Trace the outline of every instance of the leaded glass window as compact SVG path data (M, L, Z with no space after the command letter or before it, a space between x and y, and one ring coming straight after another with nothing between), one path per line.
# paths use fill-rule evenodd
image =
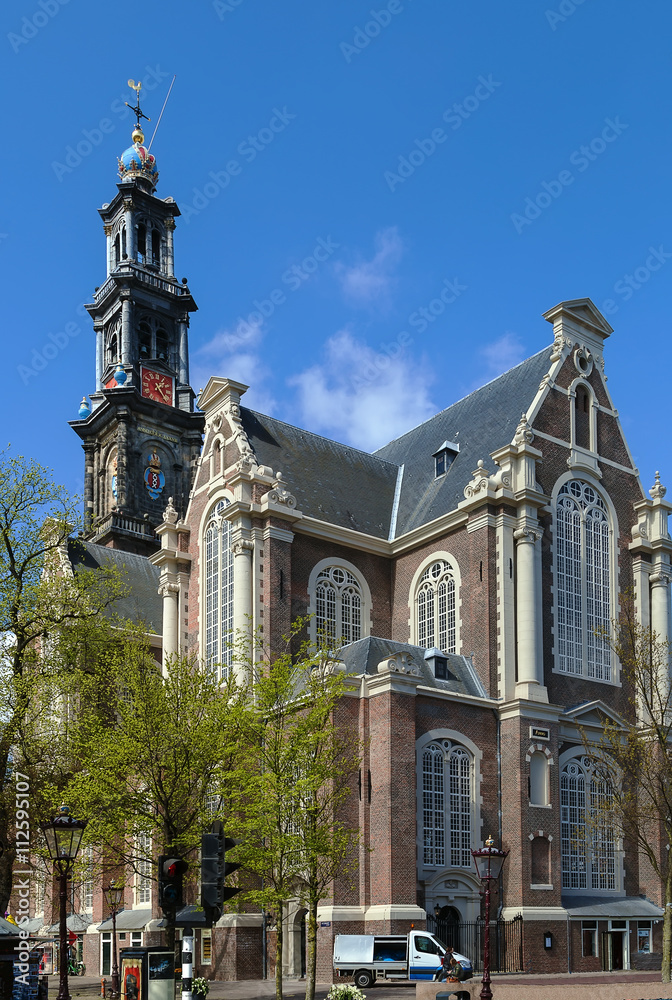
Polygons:
M231 545L231 524L222 516L229 502L222 499L216 506L207 525L204 536L205 588L205 662L212 670L219 670L221 679L225 679L230 671L232 659L231 643L233 627L233 555Z
M450 565L444 560L437 560L426 569L421 578L417 593L416 604L417 626L417 644L426 649L436 647L446 653L456 653L456 602L455 581Z
M432 743L424 749L422 757L422 811L423 833L423 864L430 867L471 867L472 805L472 759L464 748L447 740Z
M611 815L613 795L608 778L588 755L570 760L561 771L561 831L562 887L566 889L612 890L617 888L616 879L616 840Z
M558 667L563 672L586 675L597 680L612 680L611 653L607 637L611 620L610 547L610 527L606 506L593 487L579 480L571 480L562 487L558 497L556 511L556 549L557 573L556 616Z
M318 576L315 591L315 622L317 633L328 641L342 641L348 643L356 641L362 637L362 593L359 581L345 568L334 564L321 570Z
M151 902L152 869L152 840L149 834L143 832L137 834L135 840L136 851L135 900L136 904Z

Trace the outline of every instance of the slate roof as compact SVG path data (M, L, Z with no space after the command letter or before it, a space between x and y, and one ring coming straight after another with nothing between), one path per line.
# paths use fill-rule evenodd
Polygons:
M271 468L274 472L281 471L288 488L297 500L297 508L308 516L384 539L388 538L398 470L396 465L381 458L272 418L241 407L241 419L258 462Z
M140 908L136 909L126 909L118 913L116 919L116 926L117 930L143 930L152 918L152 913L151 908ZM103 920L97 927L97 931L105 931L112 930L112 917Z
M162 634L162 600L158 593L159 579L159 569L151 564L146 557L107 547L79 539L69 539L68 544L68 554L74 570L85 569L96 569L108 566L117 567L129 584L129 592L127 596L116 601L109 611L133 622L141 622L152 634Z
M538 353L375 452L376 457L404 467L395 538L454 509L464 498L464 490L481 458L490 472L496 471L488 455L512 440L523 411L528 409L550 364L550 348L546 347ZM445 440L459 443L460 450L444 476L435 479L433 455Z
M608 900L604 897L578 896L562 896L562 904L571 917L620 918L660 919L664 915L664 911L650 900L642 896L632 897L624 897Z
M445 653L449 677L445 680L436 679L425 657L425 648L375 637L367 637L343 647L337 653L338 659L345 663L348 673L376 675L378 663L396 653L407 653L412 662L419 670L423 685L443 690L480 697L488 697L469 658L464 656Z

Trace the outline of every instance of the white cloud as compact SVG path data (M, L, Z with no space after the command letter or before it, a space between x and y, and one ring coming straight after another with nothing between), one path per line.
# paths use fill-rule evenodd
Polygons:
M354 337L349 330L341 330L326 342L324 362L313 366L290 379L288 383L297 389L302 424L308 428L369 451L381 446L432 415L436 410L427 393L432 373L429 364L411 360L400 346L394 355L376 351Z
M403 253L403 242L395 226L378 232L375 238L376 253L371 260L361 260L350 268L339 261L335 266L336 273L340 280L345 296L354 303L367 305L390 296L394 281L393 272Z
M271 370L262 362L260 354L254 349L259 347L263 338L263 322L251 323L241 320L235 328L220 330L207 342L194 352L190 374L191 385L197 390L205 387L209 378L213 376L227 377L250 386L244 397L245 405L269 414L273 413L277 403L265 386L271 375Z
M515 333L507 332L496 340L485 345L479 349L479 355L485 360L485 365L476 384L480 386L492 380L522 362L526 356L525 348L521 340Z

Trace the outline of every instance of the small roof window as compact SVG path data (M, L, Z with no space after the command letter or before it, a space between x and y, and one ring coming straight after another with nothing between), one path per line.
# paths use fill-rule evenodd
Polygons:
M459 443L455 442L444 441L438 450L433 455L435 462L435 479L443 476L459 453L460 449Z
M423 656L432 670L436 679L448 680L448 673L447 656L443 653L436 646L427 650Z

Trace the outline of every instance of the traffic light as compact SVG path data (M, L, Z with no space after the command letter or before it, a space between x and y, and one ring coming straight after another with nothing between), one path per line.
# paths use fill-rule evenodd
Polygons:
M221 915L222 904L237 894L241 889L225 886L225 879L239 868L240 864L226 861L226 851L234 847L238 842L225 836L221 823L217 822L213 824L213 832L203 835L201 842L201 905L213 922L217 921Z
M188 864L183 859L166 855L161 855L158 860L158 891L160 907L165 910L174 910L184 905L183 894L183 881L184 875L188 869Z

